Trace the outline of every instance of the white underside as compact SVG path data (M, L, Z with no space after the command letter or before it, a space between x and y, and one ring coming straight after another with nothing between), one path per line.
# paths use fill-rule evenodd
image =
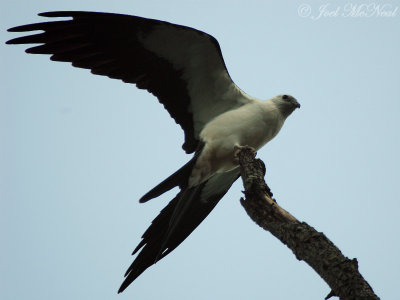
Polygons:
M263 101L255 100L239 108L221 114L206 125L200 134L200 138L205 144L203 149L192 171L189 181L189 187L195 186L210 178L215 173L230 171L238 166L235 157L235 146L249 146L257 150L259 149L272 139L279 131L284 123L284 119L274 103L271 101Z

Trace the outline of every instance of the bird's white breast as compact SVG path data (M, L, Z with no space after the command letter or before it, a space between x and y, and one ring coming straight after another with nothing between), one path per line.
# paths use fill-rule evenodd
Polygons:
M206 125L200 134L200 138L206 143L210 143L221 148L227 148L231 149L235 145L243 146L248 145L258 150L275 136L279 131L283 125L284 119L272 101L261 102L263 101L254 101L237 109L226 112L217 117Z
M250 146L257 150L271 140L279 131L284 123L284 119L274 103L270 101L263 102L255 100L239 108L224 113L220 115L207 124L201 132L200 137L205 144L193 170L189 185L196 185L207 179L213 174L219 172L225 172L237 167L237 163L234 156L235 146Z

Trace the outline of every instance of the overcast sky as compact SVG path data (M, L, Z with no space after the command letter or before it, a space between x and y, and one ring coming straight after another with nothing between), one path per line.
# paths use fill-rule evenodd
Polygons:
M137 203L140 197L190 159L181 149L183 133L153 96L130 85L104 77L91 75L89 71L72 68L69 64L50 62L47 56L24 54L25 46L6 46L3 42L20 35L4 31L10 27L46 20L37 16L39 12L57 10L83 10L125 13L164 20L196 28L211 34L219 41L228 70L235 83L248 94L263 99L286 93L294 95L303 106L289 117L279 136L257 153L267 166L267 180L278 202L296 217L323 232L350 258L358 258L361 273L382 299L395 299L398 295L400 259L399 181L400 43L400 1L333 1L329 2L297 1L192 1L18 0L2 0L0 6L0 215L1 252L0 259L0 299L19 299L172 299L323 299L331 290L307 264L297 261L293 254L276 239L253 223L240 205L242 184L239 180L210 215L189 238L170 255L146 271L121 295L116 294L126 269L132 261L131 252L152 220L175 194L176 190L146 204ZM367 5L375 11L364 14Z

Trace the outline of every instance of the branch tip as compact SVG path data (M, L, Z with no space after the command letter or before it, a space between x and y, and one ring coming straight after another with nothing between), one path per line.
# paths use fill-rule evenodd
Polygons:
M341 299L380 299L374 294L373 290L358 271L358 262L356 258L351 260L344 256L338 248L321 232L317 231L306 223L298 220L288 212L278 205L270 189L264 180L266 169L263 161L255 158L256 152L251 147L240 147L237 151L237 156L240 166L241 175L243 182L245 198L240 198L240 202L251 219L258 225L273 235L289 248L290 248L298 260L302 260L312 267L330 287L331 291L325 298L326 300L337 295ZM349 268L349 264L355 266Z

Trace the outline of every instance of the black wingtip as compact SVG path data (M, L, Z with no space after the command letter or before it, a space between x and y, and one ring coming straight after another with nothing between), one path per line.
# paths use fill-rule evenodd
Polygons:
M17 38L6 41L6 43L4 44L13 45L20 44L16 41L18 40L16 39Z
M18 26L7 29L7 32L21 32L25 31L24 28L26 25L21 25L23 26Z
M47 17L71 17L74 12L68 11L51 11L47 12L43 12L38 14L38 16Z
M34 41L32 42L29 40L33 37L32 36L29 36L25 37L20 37L16 38L6 41L6 44L11 45L11 44L14 45L23 44L36 43L38 43Z
M128 277L126 278L125 279L121 285L118 291L118 294L122 293L133 281L136 278L133 278L133 279Z
M73 12L61 11L55 11L51 12L47 12L39 13L38 16L47 17L72 17ZM30 24L26 25L18 26L7 29L8 32L18 32L31 31L32 26L37 24Z
M99 13L84 11L50 11L48 12L43 12L38 14L38 16L47 17L68 17L72 18L77 17L88 15L102 14L103 13Z
M147 195L144 196L139 199L139 203L143 203L147 202L151 199L153 198L147 197L145 196Z
M55 12L41 12L43 13L38 13L38 16L47 17L51 17L51 14Z

